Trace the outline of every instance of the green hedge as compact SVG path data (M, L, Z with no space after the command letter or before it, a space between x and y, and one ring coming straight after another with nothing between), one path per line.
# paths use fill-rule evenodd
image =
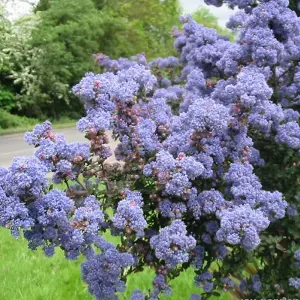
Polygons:
M17 116L18 115L13 115L10 113L2 109L0 109L0 129L4 129L20 127L21 128L22 127L27 128L25 127L33 126L39 122L37 119L33 119L25 117Z

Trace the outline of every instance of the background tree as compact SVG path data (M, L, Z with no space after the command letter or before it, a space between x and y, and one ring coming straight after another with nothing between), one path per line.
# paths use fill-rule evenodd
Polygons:
M71 117L75 117L74 112L80 112L80 105L76 99L70 95L69 90L83 76L86 71L91 71L96 67L91 58L92 54L102 52L114 57L135 55L143 50L151 58L166 54L172 47L172 38L170 34L172 26L177 22L180 12L180 7L177 0L167 0L161 2L157 0L149 1L141 0L137 2L132 0L126 1L120 1L114 0L109 2L90 0L83 2L78 0L56 1L41 0L35 10L40 20L39 26L32 33L32 38L30 42L33 48L39 48L43 53L35 64L38 78L38 90L41 92L34 95L43 99L42 112L56 118L71 109Z
M131 0L122 1L118 0L111 0L108 5L114 10L116 15L124 20L126 24L125 31L121 34L122 38L123 52L119 53L116 57L120 55L125 56L129 56L144 51L149 59L153 59L162 56L170 55L170 51L173 51L173 39L171 36L172 27L178 24L180 15L182 11L178 0L166 0L162 1L156 0L141 0L137 1Z
M220 34L225 35L232 39L234 38L234 35L227 29L218 25L218 18L213 14L211 12L208 8L201 6L192 14L193 19L198 23L201 24L206 27L210 28L214 28Z
M0 10L0 129L14 127L32 126L37 120L19 116L15 114L26 114L26 111L22 110L24 108L31 105L23 101L30 100L30 96L26 98L21 95L24 93L29 93L36 78L35 78L33 70L33 59L37 53L36 49L32 49L27 42L30 35L30 29L34 25L31 19L34 19L34 15L28 18L24 18L12 24L8 19L9 16L2 5ZM31 102L32 109L38 107L38 103Z
M4 109L10 111L14 104L14 92L12 86L11 80L7 78L10 70L6 54L5 53L6 47L11 34L12 28L11 24L6 16L4 6L0 4L0 109Z
M104 28L107 28L106 23L110 16L106 15L99 15L100 13L96 8L92 0L84 1L76 0L74 1L52 1L49 9L42 11L38 11L37 14L40 20L39 25L32 33L32 37L30 43L33 48L38 48L42 52L35 64L38 80L37 88L39 91L35 97L42 95L43 101L42 111L46 114L56 118L70 110L69 104L72 100L72 111L80 111L79 103L72 98L69 91L71 86L80 78L80 74L92 69L93 62L90 55L99 49L99 41L104 33Z
M173 48L172 27L178 24L179 17L182 12L178 0L134 0L88 0L83 2L79 0L40 0L34 8L34 14L23 18L12 24L6 19L1 21L2 31L6 28L6 33L1 35L6 41L1 43L1 55L6 58L2 64L1 82L6 88L1 87L1 105L8 111L24 116L57 119L64 115L73 118L79 117L83 112L81 104L70 92L71 87L76 84L87 71L99 70L92 58L92 54L101 52L113 58L122 57L129 57L141 52L145 53L148 61L156 58L176 54ZM193 16L199 23L214 28L221 34L230 34L226 30L218 26L217 19L208 9L201 7Z

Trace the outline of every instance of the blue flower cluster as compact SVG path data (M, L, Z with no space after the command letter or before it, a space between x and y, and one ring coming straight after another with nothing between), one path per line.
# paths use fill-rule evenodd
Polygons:
M67 143L63 136L53 133L50 122L46 121L25 134L26 142L36 147L35 156L15 158L9 169L0 168L0 225L9 229L16 238L22 229L31 249L42 248L47 256L52 256L57 246L63 249L67 258L74 259L83 254L86 259L82 266L82 278L88 285L90 293L97 299L117 299L117 293L124 290L127 276L148 266L154 270L153 288L147 293L137 290L130 296L132 300L159 299L161 293L171 294L170 280L191 266L195 271L195 285L204 289L205 298L218 289L254 293L262 292L263 279L255 271L239 283L228 271L228 261L248 260L249 251L258 251L268 243L268 232L289 214L289 220L297 215L297 205L287 197L284 188L270 188L259 173L263 166L268 167L269 160L259 152L261 142L277 145L279 149L285 149L288 157L299 154L300 146L299 107L300 83L300 20L288 7L288 0L277 0L205 0L208 4L219 6L226 3L241 10L228 22L228 27L237 32L236 43L197 23L189 16L181 17L182 29L174 28L173 33L177 57L158 58L148 63L143 53L130 58L111 59L101 53L93 56L105 72L101 74L87 73L72 91L82 100L87 114L77 122L78 130L85 133L88 143ZM104 240L102 234L108 232L121 237L118 245L114 246ZM113 153L109 143L111 138L118 144L113 154L120 164L110 165L107 160ZM53 172L52 183L66 183L65 191L55 189L46 179L46 174ZM300 289L300 278L292 277L284 285ZM299 268L300 255L298 250L291 261ZM213 268L212 261L223 260L217 271ZM196 293L190 299L202 299ZM282 248L276 243L274 253ZM299 166L293 160L291 169Z
M10 167L6 173L1 177L1 185L4 190L8 196L16 196L22 198L22 202L30 201L38 199L42 196L43 192L48 186L48 182L45 176L48 170L37 158L33 157L16 157L13 161Z
M132 256L128 253L122 253L118 252L116 248L112 244L106 243L101 247L103 252L101 254L95 255L82 264L81 271L82 269L82 278L88 285L89 292L98 300L107 300L118 299L117 295L114 294L117 292L123 292L125 289L125 282L121 280L121 275L123 268L125 268L134 265L134 260ZM136 299L142 299L141 297Z
M46 121L42 124L38 124L34 129L32 132L29 132L25 133L24 138L26 142L30 145L34 145L34 146L38 145L41 141L41 140L48 139L53 140L54 138L54 136L52 132L52 127L51 122L47 121Z
M19 230L21 229L25 230L30 228L33 224L33 219L29 216L29 212L24 203L23 204L17 196L7 196L4 190L0 187L0 226L5 227L10 229L13 236L18 237L19 235Z
M132 294L130 300L145 300L145 296L143 294L140 290L135 290Z
M192 236L188 236L185 224L181 220L176 220L172 222L170 226L163 228L158 235L153 236L150 240L150 246L154 249L156 257L160 259L163 259L168 267L173 268L178 264L189 261L190 251L194 249L196 245L196 240Z
M188 202L188 206L194 217L198 219L201 215L207 215L214 214L218 211L224 209L228 205L220 192L215 190L216 189L210 189L212 190L200 192L196 197L191 196Z
M245 250L250 251L254 249L259 245L260 241L259 235L261 231L265 229L269 226L270 222L266 216L264 215L262 211L253 209L247 204L227 209L219 212L218 215L220 219L220 229L216 232L216 237L218 241L225 241L232 245L240 244Z
M42 124L36 126L32 132L27 132L25 135L25 141L30 144L32 144L37 148L35 155L39 160L46 167L48 172L53 172L53 182L59 183L66 179L75 179L80 173L82 164L90 158L90 145L83 143L72 143L68 144L63 136L54 134L52 131L51 123L47 121Z
M125 190L126 198L118 203L118 206L114 215L112 219L113 224L116 228L124 229L129 233L132 229L138 237L144 236L144 230L147 225L147 223L143 215L143 201L140 192L133 192Z
M172 291L170 287L167 283L167 278L166 276L162 274L157 274L159 275L156 275L153 281L154 290L153 291L150 295L150 300L155 300L159 299L158 297L161 292L168 296L170 295Z
M299 290L300 288L300 278L290 278L289 281L289 286L290 286L294 288Z
M212 291L214 287L213 281L213 274L210 272L204 272L195 277L195 282L197 286L202 286L204 291L207 292L207 293Z
M255 295L261 291L262 287L261 279L259 275L258 274L254 274L249 278L244 278L240 281L239 285L239 289L242 293L251 292L249 291L254 292ZM276 289L276 284L274 286Z
M229 171L225 174L225 178L227 183L230 188L229 195L234 198L234 203L237 205L242 205L247 204L252 207L259 207L269 219L271 221L278 219L282 219L285 215L286 210L288 205L286 201L282 199L282 194L278 192L271 192L262 190L262 186L257 176L253 173L253 169L252 165L248 164L231 164Z

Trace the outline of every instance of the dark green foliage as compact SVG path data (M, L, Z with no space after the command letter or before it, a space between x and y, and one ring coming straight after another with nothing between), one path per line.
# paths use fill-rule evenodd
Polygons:
M6 87L4 85L4 87L0 85L0 109L3 109L7 111L11 111L15 104L14 101L14 92L10 90Z
M295 11L298 17L300 16L300 4L298 0L290 0L289 3L289 8Z
M245 257L237 258L234 254L234 247L230 254L224 261L220 269L225 270L237 278L248 278L258 273L263 287L260 292L260 296L269 299L283 299L283 297L300 297L299 292L288 285L288 280L290 276L299 277L299 269L296 268L293 256L296 250L299 250L300 240L300 220L299 216L287 215L285 219L274 221L261 236L261 243L253 253L239 253ZM261 156L265 161L265 165L261 167L256 167L255 173L259 176L261 182L264 190L272 191L277 190L283 193L284 197L289 204L294 204L299 211L300 206L295 197L300 191L300 165L299 154L284 145L279 145L270 139L267 139L253 129L251 136L255 142L255 148L259 149ZM245 295L241 291L237 290L236 298L257 298L257 293L251 292Z
M142 0L135 1L131 0L124 1L114 0L110 1L82 0L65 1L53 0L40 0L35 10L40 19L39 25L33 30L30 42L31 47L41 50L41 55L33 62L35 73L37 77L34 86L34 93L30 93L31 103L39 103L38 108L34 110L33 117L41 114L56 118L63 114L71 116L69 112L76 112L77 116L83 113L81 105L77 99L70 92L71 87L78 82L85 72L99 70L92 58L92 54L102 52L112 57L131 56L143 51L151 58L167 54L172 48L173 41L170 33L172 26L176 23L179 16L179 6L177 0L167 0L161 2L157 0L150 1Z
M1 14L0 31L6 34L4 41L2 33L0 49L5 56L0 65L0 84L2 92L0 94L0 107L17 114L32 117L57 119L63 116L78 118L84 113L81 102L70 91L72 86L76 84L87 71L98 71L98 67L92 58L93 53L104 53L112 58L129 57L142 52L146 54L148 60L176 54L173 48L172 27L179 24L178 20L181 13L181 8L178 0L84 0L40 0L34 10L34 15L22 19L13 25ZM217 19L207 9L201 8L194 15L197 21L207 26L212 27L224 35L229 33L218 26Z
M0 109L5 109L3 110L10 111L14 106L14 97L15 91L13 87L12 80L8 78L10 71L10 67L5 58L5 50L7 37L11 34L11 25L4 13L3 9L0 4Z
M32 38L30 42L32 47L40 49L41 53L35 62L35 68L38 79L36 88L40 95L37 92L36 97L42 96L41 110L43 114L57 118L63 113L67 113L70 109L80 113L81 108L79 102L71 95L70 90L71 86L76 83L85 72L92 69L93 65L91 54L95 52L99 49L99 41L104 33L103 28L107 18L106 16L100 16L92 1L84 1L76 0L74 1L52 1L50 8L39 13L41 20L39 25L32 33Z
M29 126L33 126L37 123L40 122L36 119L31 119L26 117L22 117L15 115L13 115L6 111L0 108L0 129L15 128L13 127L25 128Z
M122 41L120 45L123 45L123 51L115 56L129 56L134 55L137 53L144 52L149 59L170 55L173 51L173 39L171 36L172 27L178 24L178 20L181 13L181 9L177 0L166 0L162 1L156 0L140 0L136 1L132 0L127 0L123 1L117 0L111 0L108 5L112 11L112 8L116 15L124 20L126 25L123 29L127 30L123 32Z
M49 9L50 7L50 2L52 1L48 0L39 0L39 1L35 7L34 10L35 13L39 11L44 11Z

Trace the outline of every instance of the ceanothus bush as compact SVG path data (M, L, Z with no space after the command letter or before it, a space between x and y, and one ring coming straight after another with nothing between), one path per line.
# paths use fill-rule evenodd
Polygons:
M207 299L222 292L230 293L234 299L257 298L300 297L300 219L298 215L300 196L300 129L299 125L300 83L300 21L294 12L288 8L288 0L227 0L205 0L209 4L220 6L225 2L232 7L237 6L240 10L227 24L237 35L235 43L197 23L189 16L182 17L182 29L173 29L174 45L179 56L156 59L148 64L145 55L139 54L129 59L122 58L113 60L102 54L93 55L102 70L101 74L88 73L72 90L85 104L86 114L77 124L78 130L85 133L87 143L67 143L63 136L53 133L50 122L37 125L33 131L25 134L25 141L37 148L34 157L16 157L8 169L0 168L0 225L9 229L16 238L22 230L31 249L42 248L47 256L53 255L57 247L62 248L67 259L76 259L81 255L85 257L82 267L82 278L87 283L89 292L97 299L115 299L125 290L127 277L148 267L154 271L153 288L148 291L136 289L130 296L133 300L159 299L162 294L178 299L172 292L172 280L189 268L195 271L194 282L199 291L189 299ZM106 241L107 233L119 238L115 244ZM110 137L118 144L114 152L110 147ZM65 185L64 190L55 188L57 183ZM47 172L51 174L52 180L46 180ZM117 162L111 160L113 152Z

